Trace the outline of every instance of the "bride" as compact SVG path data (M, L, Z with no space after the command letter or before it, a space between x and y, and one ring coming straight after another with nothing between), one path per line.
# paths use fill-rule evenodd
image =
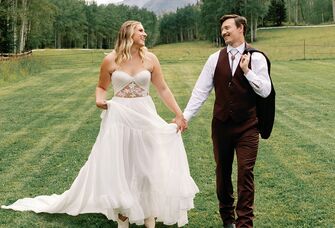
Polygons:
M165 81L157 57L146 49L145 44L146 34L141 23L136 21L126 21L120 29L114 51L107 55L102 62L99 81L96 90L96 105L103 110L101 115L102 119L99 133L88 159L69 189L60 195L41 196L21 199L10 205L1 208L22 211L28 211L52 213L66 213L70 215L77 215L83 213L103 213L107 218L118 222L118 227L128 227L130 222L155 228L155 221L170 225L177 223L179 227L188 223L187 211L194 207L193 202L195 194L199 191L190 174L187 158L180 132L187 128L187 124L179 107ZM154 104L149 94L150 81L154 85L165 104L176 115L174 123L168 124L157 114ZM112 82L114 93L114 97L106 102L106 90Z

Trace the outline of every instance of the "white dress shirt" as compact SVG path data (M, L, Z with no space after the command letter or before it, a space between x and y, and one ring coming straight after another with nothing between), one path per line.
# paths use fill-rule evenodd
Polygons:
M194 116L195 116L200 109L202 105L207 99L214 86L213 79L220 52L220 50L209 56L209 57L205 64L192 92L192 95L183 113L186 120L189 121ZM249 82L251 86L256 93L262 97L266 97L270 94L271 90L271 83L270 78L268 72L268 68L266 60L264 56L260 53L254 52L251 58L251 68L245 76ZM242 54L245 48L245 42L235 49L239 51L235 56L232 73L234 73L240 60ZM229 57L229 63L231 67L231 53L228 53ZM227 48L227 52L234 48L228 45Z

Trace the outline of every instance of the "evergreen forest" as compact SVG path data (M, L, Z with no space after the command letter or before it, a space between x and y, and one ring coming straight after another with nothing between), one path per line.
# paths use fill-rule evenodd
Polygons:
M223 14L233 13L245 16L248 20L248 27L247 41L252 42L257 40L257 31L259 27L290 25L310 25L330 23L334 23L335 5L335 0L209 0L199 0L197 4L178 9L176 12L165 14L159 17L152 12L145 9L123 5L99 5L82 0L0 0L0 53L21 53L32 49L55 48L113 49L118 30L123 22L127 20L137 20L142 22L148 35L147 46L151 47L157 44L201 40L207 40L221 44L219 19Z

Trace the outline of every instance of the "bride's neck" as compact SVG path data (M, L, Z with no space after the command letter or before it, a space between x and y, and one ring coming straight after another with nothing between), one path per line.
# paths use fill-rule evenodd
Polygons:
M133 57L140 54L139 53L140 48L138 47L132 46L130 50L130 53Z

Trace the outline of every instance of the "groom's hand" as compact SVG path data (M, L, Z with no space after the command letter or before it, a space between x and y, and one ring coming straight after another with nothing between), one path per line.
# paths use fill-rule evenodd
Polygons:
M172 119L172 123L174 123L178 126L178 130L177 131L181 130L179 131L183 132L188 129L188 123L186 119L182 116L183 117L174 117L176 118Z
M246 53L248 54L243 54L240 61L240 66L241 68L245 75L246 74L247 74L249 70L249 69L248 65L249 67L250 57L250 52Z

